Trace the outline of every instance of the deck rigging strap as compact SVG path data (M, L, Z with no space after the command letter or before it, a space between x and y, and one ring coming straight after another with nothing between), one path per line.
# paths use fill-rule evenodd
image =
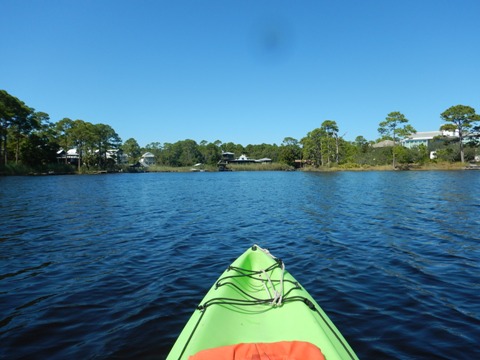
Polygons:
M253 250L258 249L273 258L277 263L281 264L281 273L279 285L279 290L276 289L272 282L270 277L266 271L262 269L262 274L267 278L268 282L273 290L274 294L273 299L272 297L266 283L262 283L268 295L272 300L271 304L274 306L278 306L282 305L283 296L284 288L284 280L285 266L284 262L272 255L268 249L263 248L256 244L252 248Z
M251 306L260 305L273 305L274 307L283 304L295 302L302 302L311 310L317 314L334 335L338 341L349 355L351 359L355 358L343 339L339 336L338 331L333 328L329 322L324 316L322 312L306 297L297 295L289 296L293 290L302 289L299 283L283 278L285 267L282 260L275 258L277 262L266 269L256 271L230 266L228 269L236 272L238 274L225 276L217 280L216 287L230 285L250 299L216 298L211 299L197 307L202 313L195 327L196 328L200 322L207 308L213 305ZM255 297L241 289L236 283L228 280L245 276L263 282L264 287L266 282L270 283L273 288L274 283L281 284L282 294L279 303L275 303L275 295L273 299L267 287L268 298L264 299ZM268 276L268 280L260 278L262 274L267 274L277 268L282 268L282 275L280 280L276 280ZM284 282L293 285L287 292L283 294L284 288Z
M264 269L258 270L253 270L232 266L228 266L228 271L233 271L234 274L221 277L215 285L217 289L222 286L230 286L236 289L236 291L245 295L246 299L222 298L213 298L200 305L198 309L203 311L209 306L214 304L233 305L252 305L269 304L274 307L280 306L285 302L290 302L291 300L287 298L291 291L296 289L300 289L300 285L296 282L284 279L285 269L285 265L282 260L272 255L269 251L258 246L254 245L252 249L262 251L274 259L275 263ZM248 277L254 280L261 282L266 294L266 298L256 297L244 290L233 280L241 277ZM281 270L276 279L272 277L272 274L277 269ZM285 294L285 283L293 285ZM298 296L291 299L298 300Z
M258 249L273 258L276 262L280 264L281 274L279 284L279 290L276 289L268 273L263 269L260 278L263 274L267 280L268 283L273 290L274 296L272 297L266 283L264 281L263 285L268 295L272 300L271 302L272 306L278 306L282 305L284 286L283 282L284 282L285 265L284 262L274 256L270 253L268 249L264 249L257 245L253 245L252 249Z

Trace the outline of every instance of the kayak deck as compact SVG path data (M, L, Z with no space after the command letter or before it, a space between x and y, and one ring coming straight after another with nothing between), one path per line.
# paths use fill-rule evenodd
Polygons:
M302 341L311 343L319 347L327 359L357 359L355 354L341 334L325 313L308 293L285 268L284 263L259 246L253 246L240 256L220 277L208 292L185 326L172 349L167 359L185 359L201 350L242 343L265 343L283 341Z

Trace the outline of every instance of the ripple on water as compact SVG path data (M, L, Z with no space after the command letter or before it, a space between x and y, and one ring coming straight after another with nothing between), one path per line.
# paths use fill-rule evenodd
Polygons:
M261 173L129 174L95 177L86 176L1 178L0 197L0 296L0 358L138 358L165 357L182 327L207 290L226 267L249 246L256 242L284 260L288 269L322 306L349 341L360 358L424 359L439 358L469 359L480 357L477 343L480 338L480 248L478 235L480 194L471 190L479 187L480 179L475 172L438 172L328 173Z

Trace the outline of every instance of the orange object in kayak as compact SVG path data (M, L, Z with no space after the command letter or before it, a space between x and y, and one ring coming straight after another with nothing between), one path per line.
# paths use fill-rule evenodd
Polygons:
M188 360L300 360L304 359L315 360L325 360L324 356L318 347L308 342L296 341L281 341L283 342L265 343L245 343L203 350L192 356Z

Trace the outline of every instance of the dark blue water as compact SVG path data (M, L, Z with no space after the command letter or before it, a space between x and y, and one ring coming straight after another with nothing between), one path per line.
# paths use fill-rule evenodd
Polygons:
M480 357L480 171L451 172L384 172L300 173L266 172L125 174L89 176L16 177L0 178L0 358L12 359L117 358L164 358L196 305L223 270L250 245L257 243L285 261L288 270L302 283L329 315L362 359L472 359Z

